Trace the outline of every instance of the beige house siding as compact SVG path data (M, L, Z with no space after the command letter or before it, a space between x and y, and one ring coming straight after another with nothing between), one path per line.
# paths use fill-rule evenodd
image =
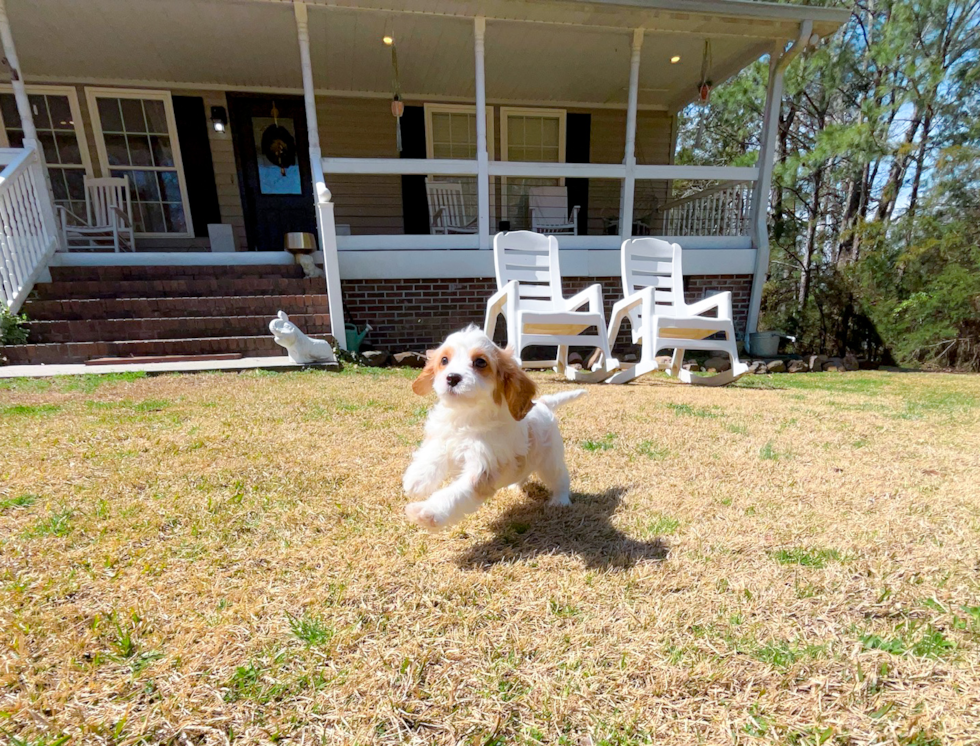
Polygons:
M396 125L390 110L390 102L384 99L350 98L319 96L317 100L317 113L322 151L327 157L397 158ZM353 234L402 234L404 229L400 176L333 175L325 173L326 183L333 193L337 224L348 225ZM621 163L624 157L626 118L625 110L574 108L567 112L591 113L590 160L594 163ZM664 112L640 111L638 115L636 153L639 164L666 164L671 162L672 136L672 117ZM620 181L592 179L589 184L589 233L602 234L604 225L603 218L619 216ZM639 181L636 187L637 216L655 204L664 204L668 182ZM499 159L501 151L500 106L493 106L493 154ZM491 188L492 230L496 230L501 200L499 180L495 179ZM423 105L418 101L409 101L408 105Z

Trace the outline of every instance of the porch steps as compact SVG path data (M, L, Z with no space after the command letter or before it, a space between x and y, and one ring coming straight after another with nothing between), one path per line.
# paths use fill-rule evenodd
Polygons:
M330 330L327 299L322 279L306 280L297 265L254 265L248 266L52 267L52 282L39 284L22 310L29 316L29 344L4 347L3 354L11 364L83 363L98 358L133 358L212 355L281 356L285 352L273 340L267 324L282 309L310 336L324 339Z

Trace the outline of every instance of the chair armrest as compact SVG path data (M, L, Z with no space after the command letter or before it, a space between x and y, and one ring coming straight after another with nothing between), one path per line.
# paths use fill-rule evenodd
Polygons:
M432 214L430 219L433 226L440 225L442 220L443 214L445 209L444 207L440 207Z
M691 304L686 304L686 312L692 315L701 315L712 309L717 309L719 319L732 320L732 296L730 291L725 291L713 295Z
M643 302L643 290L640 290L614 303L612 310L612 316L622 312L628 312Z
M127 214L121 210L118 206L113 206L112 209L116 216L121 220L123 225L127 228L131 227L130 226L130 222Z
M512 280L492 295L487 303L488 311L493 314L498 314L503 311L507 304L510 297L518 298L519 284L517 280Z
M565 301L567 310L572 311L577 310L588 303L590 312L603 313L602 290L600 284L593 284L573 296Z

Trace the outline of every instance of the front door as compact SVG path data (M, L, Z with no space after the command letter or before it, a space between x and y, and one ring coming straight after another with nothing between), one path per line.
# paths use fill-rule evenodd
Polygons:
M304 102L301 97L229 94L230 119L245 215L245 223L249 249L283 251L283 239L287 232L316 232L315 218Z

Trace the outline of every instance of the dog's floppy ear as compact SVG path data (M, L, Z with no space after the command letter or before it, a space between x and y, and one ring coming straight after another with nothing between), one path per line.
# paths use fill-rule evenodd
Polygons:
M533 406L533 398L536 392L536 387L534 383L520 367L514 357L511 349L507 348L498 354L498 374L503 397L506 401L511 414L515 420L522 420L530 411ZM494 398L498 398L497 391Z
M415 380L412 385L412 389L415 394L424 396L432 392L433 388L433 384L436 372L438 350L428 350L426 354L427 358L427 362L419 376Z

